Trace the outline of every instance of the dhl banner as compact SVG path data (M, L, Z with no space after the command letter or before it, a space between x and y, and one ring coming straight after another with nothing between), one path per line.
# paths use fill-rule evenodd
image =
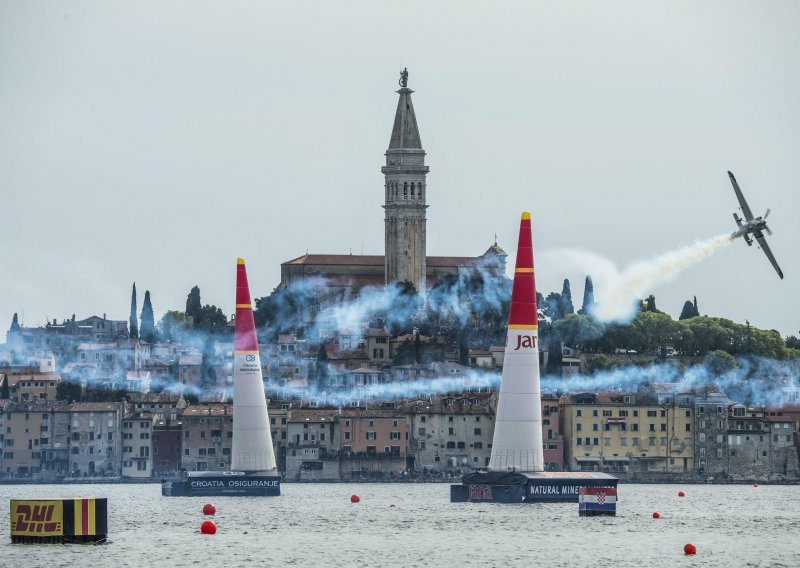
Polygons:
M63 500L11 500L11 536L34 536L43 537L60 536L64 534L63 525Z
M104 538L107 533L107 498L69 498L67 499L11 500L11 534L12 540L16 537L38 537L43 538L58 537L83 542L95 542L100 537Z

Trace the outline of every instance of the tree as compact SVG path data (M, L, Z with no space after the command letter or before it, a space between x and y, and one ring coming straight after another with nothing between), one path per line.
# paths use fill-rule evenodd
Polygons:
M200 293L200 290L198 286L194 286L191 290L187 297L185 313L194 320L196 319L202 308Z
M137 306L136 287L134 282L132 290L131 299L131 304L129 324L129 336L132 338L138 338Z
M18 318L18 314L14 312L11 325L9 331L9 333L16 333L21 331L21 326L19 325Z
M687 300L684 304L683 308L679 317L679 320L689 319L696 316L695 311L694 305L691 301Z
M578 312L579 315L590 315L594 308L594 301L593 282L591 276L587 275L586 277L582 307Z
M572 300L570 283L568 279L564 279L560 300L559 310L562 317L564 317L574 313L574 308Z
M800 339L793 335L785 338L785 343L787 348L796 349L800 349Z
M227 329L227 318L220 308L212 305L205 305L199 310L193 318L193 329L210 333L221 333Z
M155 342L157 338L154 320L154 316L150 296L149 290L146 290L141 315L141 320L140 336L143 340L151 343Z
M700 315L698 308L697 299L695 295L693 301L694 313L695 317L701 316Z
M2 381L2 385L0 387L0 400L7 400L10 398L9 385L9 379L8 375L3 375L0 379Z
M174 341L190 327L190 321L185 312L172 310L166 312L159 322L157 328L160 333L162 338L166 341Z
M415 333L414 348L414 356L416 364L422 363L421 352L421 341L418 329Z
M588 364L587 369L591 374L612 369L618 367L619 365L616 361L602 354L599 354L591 359Z
M720 350L716 350L705 356L704 364L708 371L715 376L719 376L724 374L737 368L737 364L735 358L727 352Z
M646 306L645 311L650 312L658 312L657 307L656 309L656 304L654 295L651 294L646 300Z
M561 311L562 305L561 295L558 293L552 292L544 299L544 309L545 313L553 322L562 318L563 316Z
M56 400L63 401L81 401L83 397L83 390L80 384L64 380L58 383L56 394Z

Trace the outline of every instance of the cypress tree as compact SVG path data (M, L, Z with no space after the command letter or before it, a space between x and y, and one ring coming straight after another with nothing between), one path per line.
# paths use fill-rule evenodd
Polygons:
M9 385L9 375L4 375L0 380L2 380L2 387L0 387L0 400L7 400L10 398Z
M145 294L140 320L141 324L140 333L140 337L147 342L154 342L156 338L154 317L149 290L147 290Z
M132 338L138 338L137 304L136 288L134 283L132 288L131 303L130 317L129 324L129 336Z
M678 320L682 320L689 319L696 316L695 312L694 307L691 301L687 300L684 305Z
M695 297L694 295L693 309L694 307L694 316L699 317L700 315L698 308L696 295Z
M658 312L657 308L656 307L655 298L652 294L647 298L646 303L646 311L651 312Z
M582 308L577 312L581 315L590 315L594 307L594 303L593 282L591 277L592 276L588 275L586 276Z
M570 283L568 279L564 279L560 301L560 312L562 317L572 314L575 312L571 296L571 292Z
M194 286L191 290L187 297L186 306L186 314L196 320L201 311L202 307L200 294L200 290L198 286Z
M18 314L14 312L11 325L9 331L9 333L14 333L18 332L22 329L21 328L18 321Z

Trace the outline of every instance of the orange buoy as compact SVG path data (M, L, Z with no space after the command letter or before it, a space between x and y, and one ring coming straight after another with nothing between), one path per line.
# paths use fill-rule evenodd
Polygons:
M684 546L684 551L685 555L695 555L697 551L697 550L694 544L689 543Z
M360 502L360 498L357 494L353 494L350 498L351 503L358 503Z
M215 506L211 503L207 503L203 506L202 510L204 515L212 516L216 514L216 510Z
M654 519L660 519L661 516L660 515L658 512L653 512L652 517Z
M216 533L217 529L215 522L210 520L205 520L201 525L201 534L210 534L212 535Z
M685 492L683 491L679 491L678 494L679 497L685 497Z

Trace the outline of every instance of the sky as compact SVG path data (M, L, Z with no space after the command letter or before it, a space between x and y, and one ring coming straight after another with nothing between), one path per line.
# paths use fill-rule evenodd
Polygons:
M520 211L532 211L538 289L546 295L569 276L576 304L580 302L586 269L560 261L562 249L582 249L622 266L736 229L731 215L738 207L725 170L733 170L755 214L770 208L771 247L787 277L781 282L761 252L738 241L653 290L659 308L677 318L684 301L697 295L700 312L794 335L799 334L800 157L800 2L481 2L408 0L402 4L367 2L45 2L0 2L0 323L0 340L16 311L28 327L77 315L128 318L131 283L136 282L140 301L149 289L157 319L168 309L183 309L190 287L199 285L203 301L233 313L236 257L246 258L253 297L267 296L280 282L280 263L309 253L383 254L383 163L397 102L399 70L406 67L428 166L428 255L480 255L496 239L514 258ZM602 285L595 283L596 298L602 302Z

